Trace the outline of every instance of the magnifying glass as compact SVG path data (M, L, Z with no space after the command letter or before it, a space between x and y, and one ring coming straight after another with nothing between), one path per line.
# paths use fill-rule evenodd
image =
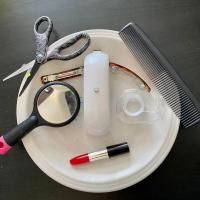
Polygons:
M12 148L18 141L35 128L40 126L61 127L66 125L73 121L77 116L80 109L80 98L76 90L72 86L68 84L63 82L56 81L45 85L39 89L34 99L34 103L33 110L30 116L24 121L18 125L10 131L0 137L0 154L4 154Z

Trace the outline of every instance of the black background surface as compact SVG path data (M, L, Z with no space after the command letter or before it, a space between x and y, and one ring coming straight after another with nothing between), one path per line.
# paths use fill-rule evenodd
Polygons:
M39 16L46 15L50 17L54 23L54 28L56 31L51 38L51 42L71 33L87 29L101 28L108 29L119 30L130 21L134 21L141 26L159 48L173 64L186 83L188 83L192 91L200 98L200 0L114 0L110 1L106 0L45 0L41 1L33 0L0 0L0 80L12 72L22 64L33 59L35 54L35 44L33 30L33 23ZM141 182L129 188L116 192L101 194L93 194L76 191L58 184L47 176L35 165L26 152L22 144L18 145L4 157L0 156L0 200L42 200L46 199L50 200L77 199L95 199L99 200L108 199L192 199L199 199L200 193L200 125L195 125L197 126L187 129L180 128L178 136L174 145L168 156L160 167L151 175ZM16 124L16 106L17 92L22 80L23 74L5 83L0 82L0 130L2 134L7 131Z

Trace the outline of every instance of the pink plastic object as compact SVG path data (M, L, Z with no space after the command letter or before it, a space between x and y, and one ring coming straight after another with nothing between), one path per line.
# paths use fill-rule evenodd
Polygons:
M7 144L2 135L0 138L0 154L3 155L4 154L12 148L11 146Z

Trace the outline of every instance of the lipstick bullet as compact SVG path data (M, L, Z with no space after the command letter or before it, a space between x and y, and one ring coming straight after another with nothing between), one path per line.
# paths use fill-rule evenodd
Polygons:
M70 160L70 164L73 165L77 165L90 162L96 161L98 160L110 158L114 156L129 152L130 151L127 142L125 142L123 143L117 144L106 147L106 149L99 151L90 153L86 153L75 157L71 159Z

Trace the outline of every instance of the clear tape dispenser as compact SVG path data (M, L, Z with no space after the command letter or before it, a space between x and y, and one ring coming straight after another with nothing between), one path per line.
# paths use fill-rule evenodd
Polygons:
M116 107L116 111L118 116L123 123L131 124L142 123L152 123L160 119L162 114L162 105L163 101L161 97L155 92L151 91L152 92L147 92L146 90L134 89L126 89L120 97L117 103Z

